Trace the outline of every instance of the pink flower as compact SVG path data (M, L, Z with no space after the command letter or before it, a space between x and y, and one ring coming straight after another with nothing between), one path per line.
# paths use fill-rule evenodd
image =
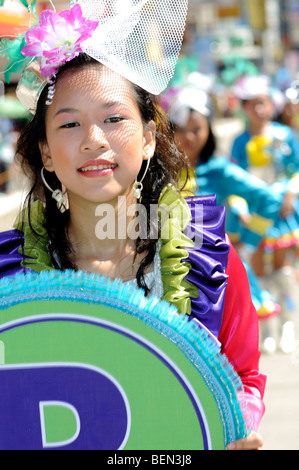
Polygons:
M79 4L75 4L71 10L66 10L59 13L49 10L45 10L41 12L39 25L32 28L26 33L25 37L27 45L23 47L21 52L24 56L40 58L41 63L40 66L42 76L51 78L65 62L75 57L82 51L81 44L90 37L98 25L98 22L85 19L82 15L82 11Z

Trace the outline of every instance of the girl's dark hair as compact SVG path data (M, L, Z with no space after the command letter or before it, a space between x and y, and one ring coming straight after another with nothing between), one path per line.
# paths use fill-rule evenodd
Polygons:
M34 231L30 210L31 203L38 198L45 204L45 226L49 238L48 249L52 259L53 266L57 269L63 270L70 269L77 269L76 265L71 261L72 247L68 237L69 211L62 213L57 209L56 203L51 194L45 187L41 179L41 170L43 166L39 144L46 141L46 135L45 120L47 109L46 103L48 91L48 85L43 90L39 99L36 112L32 119L22 131L17 144L16 158L25 173L30 179L31 187L24 204L31 228ZM180 171L188 166L187 159L185 155L179 151L175 143L173 131L164 113L160 111L153 98L149 93L136 85L132 84L132 86L144 126L152 120L157 124L155 155L151 158L149 169L143 182L142 199L142 204L146 207L148 216L147 225L147 239L136 239L136 254L146 253L137 273L137 280L138 286L144 289L147 295L148 289L144 280L144 274L146 269L153 261L156 249L156 239L151 239L150 234L151 230L150 221L150 206L157 203L162 190L169 182L178 186ZM72 69L95 64L100 65L99 62L84 53L62 66L56 76L56 84L64 72ZM47 172L47 182L53 190L61 188L61 184L54 172ZM146 162L143 162L138 179L142 176L145 170ZM36 237L40 236L35 231Z
M213 131L210 122L209 124L209 133L207 141L199 156L198 161L198 165L203 164L208 162L211 157L215 154L216 146L216 138Z

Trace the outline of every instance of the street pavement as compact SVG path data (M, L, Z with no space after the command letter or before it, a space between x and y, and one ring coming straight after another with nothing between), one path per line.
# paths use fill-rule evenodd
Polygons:
M292 354L288 355L278 352L272 355L262 355L260 363L260 368L267 376L267 382L265 396L266 411L259 430L264 439L264 450L299 450L299 341L297 341L297 350ZM297 338L299 338L298 317L298 311L297 309L296 320L296 330Z
M267 381L264 401L266 407L266 411L259 430L264 439L264 450L299 450L299 292L299 282L294 279L292 287L292 297L295 302L296 308L293 314L293 319L295 324L297 349L292 353L285 354L279 350L273 354L262 354L260 362L260 368L267 376Z

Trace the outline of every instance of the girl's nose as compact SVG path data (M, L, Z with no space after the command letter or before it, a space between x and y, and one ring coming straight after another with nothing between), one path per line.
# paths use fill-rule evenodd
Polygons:
M94 150L100 148L108 148L109 144L104 132L98 125L94 125L90 127L84 140L83 145L84 150Z

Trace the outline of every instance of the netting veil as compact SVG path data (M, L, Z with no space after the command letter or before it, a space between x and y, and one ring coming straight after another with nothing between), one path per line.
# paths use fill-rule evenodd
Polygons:
M129 2L125 0L80 0L71 4L79 3L84 16L89 19L95 19L99 21L99 25L91 38L84 42L82 49L88 54L116 72L155 95L160 94L166 87L173 75L176 63L182 44L188 5L188 0L133 0Z
M142 88L155 95L160 94L167 86L173 75L182 44L188 8L188 0L81 0L77 1L71 0L70 8L79 3L84 17L89 20L98 21L98 25L90 38L84 41L81 45L82 51L86 53L106 66ZM17 92L19 98L33 113L40 93L46 83L42 76L39 84L35 69L31 80L27 75L32 73L30 65L26 73L20 81Z

